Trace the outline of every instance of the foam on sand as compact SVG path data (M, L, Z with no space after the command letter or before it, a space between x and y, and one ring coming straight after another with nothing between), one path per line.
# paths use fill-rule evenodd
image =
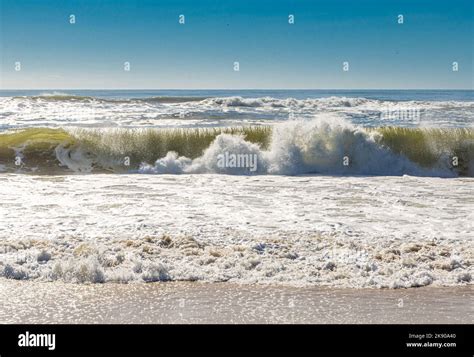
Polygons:
M181 281L229 282L292 285L325 285L335 287L377 287L396 288L426 286L453 286L471 284L474 271L473 178L442 179L438 178L402 177L257 176L208 175L91 175L45 176L2 174L0 178L0 217L0 276L11 279L48 281L55 280L79 283Z

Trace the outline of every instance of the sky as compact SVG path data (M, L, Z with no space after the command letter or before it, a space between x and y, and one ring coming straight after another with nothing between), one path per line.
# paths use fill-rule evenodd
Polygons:
M0 0L0 89L473 89L474 63L473 0L172 0ZM349 71L343 71L343 62L349 62ZM130 71L123 70L125 62L130 62ZM179 15L184 15L185 24L179 24ZM75 24L70 24L70 15L75 15ZM289 24L289 15L294 15L294 24ZM453 71L453 62L458 62L458 71ZM239 71L234 70L234 62L239 62ZM403 24L398 23L399 15L403 15ZM16 71L18 61L22 70Z

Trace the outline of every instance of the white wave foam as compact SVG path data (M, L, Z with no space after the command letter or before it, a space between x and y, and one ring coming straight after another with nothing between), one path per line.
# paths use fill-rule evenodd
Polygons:
M140 173L170 174L193 173L210 173L233 174L243 175L253 173L267 173L266 169L267 163L264 157L264 153L258 145L245 141L243 137L238 135L220 134L204 152L202 156L194 160L184 157L178 157L177 153L173 152L169 152L166 156L157 160L154 165L142 164L139 170ZM219 165L220 156L226 153L244 158L251 156L252 160L256 159L255 170L251 166L237 165L231 166Z
M224 107L256 107L283 108L307 108L330 107L349 107L356 106L368 103L379 103L381 101L362 98L331 97L311 99L297 99L293 98L279 99L270 97L254 98L246 98L236 96L232 97L209 98L201 102L202 104L211 106Z
M143 164L139 170L140 173L217 173L241 175L246 174L270 174L293 175L305 174L354 175L401 175L406 174L418 176L455 176L449 169L440 167L431 169L424 169L402 156L394 153L378 144L375 139L376 133L370 134L337 117L325 115L310 121L291 121L274 126L271 144L268 151L262 150L258 145L246 141L240 136L234 136L227 134L220 134L200 158L192 160L185 157L178 157L176 153L169 153L163 158L158 159L154 165ZM251 170L247 167L219 167L219 156L226 153L255 157L257 161L256 170Z
M191 176L109 175L46 176L2 174L0 178L0 277L34 280L59 280L78 283L159 281L170 280L232 281L239 283L322 285L345 287L406 287L428 285L461 285L473 283L474 267L472 193L473 178L445 180L437 178L401 177L316 177L195 175Z
M399 120L396 118L388 119L382 114L387 111L391 113L401 108L419 112L424 125L456 127L472 126L474 115L474 101L387 101L356 97L332 97L303 99L287 98L281 99L269 97L254 98L232 97L220 97L201 100L192 97L188 103L176 98L148 99L105 100L93 97L74 96L63 93L44 93L35 97L0 97L0 120L5 128L40 126L63 126L67 125L112 127L117 126L139 127L143 125L161 127L173 127L203 125L210 126L223 125L240 125L243 118L248 124L255 123L277 122L287 120L290 114L295 118L311 118L315 113L326 112L337 112L364 126L377 126L390 124L401 126L420 125L420 118Z
M37 96L35 96L35 98L42 97L65 97L65 98L69 97L70 98L75 96L64 92L56 91L52 91L54 92L42 92Z
M338 97L334 96L328 97L308 99L299 99L291 98L279 99L270 97L252 98L246 98L235 96L233 97L220 97L204 99L201 103L208 106L225 107L252 107L257 108L261 107L276 108L321 108L354 107L363 106L373 109L380 109L397 104L404 106L418 106L424 109L433 108L447 108L451 107L474 108L474 102L454 101L405 101L397 102L363 98L364 97Z
M142 164L140 168L140 172L150 174L180 174L186 172L192 164L192 160L188 158L184 157L178 157L177 152L169 151L166 156L162 158L157 160L154 165Z
M94 161L92 157L83 151L80 147L78 148L65 147L64 145L58 145L55 149L56 157L61 165L65 166L75 172L90 173L93 169L93 165Z

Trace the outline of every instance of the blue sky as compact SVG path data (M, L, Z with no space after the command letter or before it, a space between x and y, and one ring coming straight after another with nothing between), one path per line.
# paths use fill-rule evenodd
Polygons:
M472 0L217 0L8 0L1 0L1 89L179 89L309 88L326 89L384 88L391 89L473 89L473 58L474 44ZM295 14L295 25L288 24L288 14ZM179 14L185 14L185 26L178 23ZM349 72L342 71L343 61L349 61ZM453 61L459 62L459 72L452 72ZM76 25L69 24L70 14L76 15ZM130 62L131 68L129 72L123 70L124 62ZM404 15L404 24L397 23L399 13ZM233 65L238 60L241 71L234 71ZM21 71L15 71L15 62L21 62Z

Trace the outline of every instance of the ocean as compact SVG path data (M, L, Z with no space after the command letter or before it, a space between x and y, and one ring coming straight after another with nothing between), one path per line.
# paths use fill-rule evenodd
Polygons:
M208 90L164 91L92 91L0 91L0 129L3 134L0 141L0 170L9 172L64 173L71 172L195 173L258 174L312 174L409 175L448 177L473 176L474 104L474 91L324 91L320 90L270 91L212 91ZM242 165L217 166L218 156L225 153L249 155L259 163L250 170Z
M474 91L253 91L66 91L45 90L41 91L0 91L0 276L9 279L79 283L179 281L191 281L357 288L392 288L470 285L474 271Z
M474 120L474 91L470 90L264 90L60 90L8 91L2 90L0 94L1 105L0 122L0 130L25 127L51 126L110 127L210 127L235 125L270 124L291 119L311 119L315 113L336 112L356 125L371 127L391 125L406 127L420 126L449 127L471 127ZM419 115L398 115L396 110L404 112L419 111Z

